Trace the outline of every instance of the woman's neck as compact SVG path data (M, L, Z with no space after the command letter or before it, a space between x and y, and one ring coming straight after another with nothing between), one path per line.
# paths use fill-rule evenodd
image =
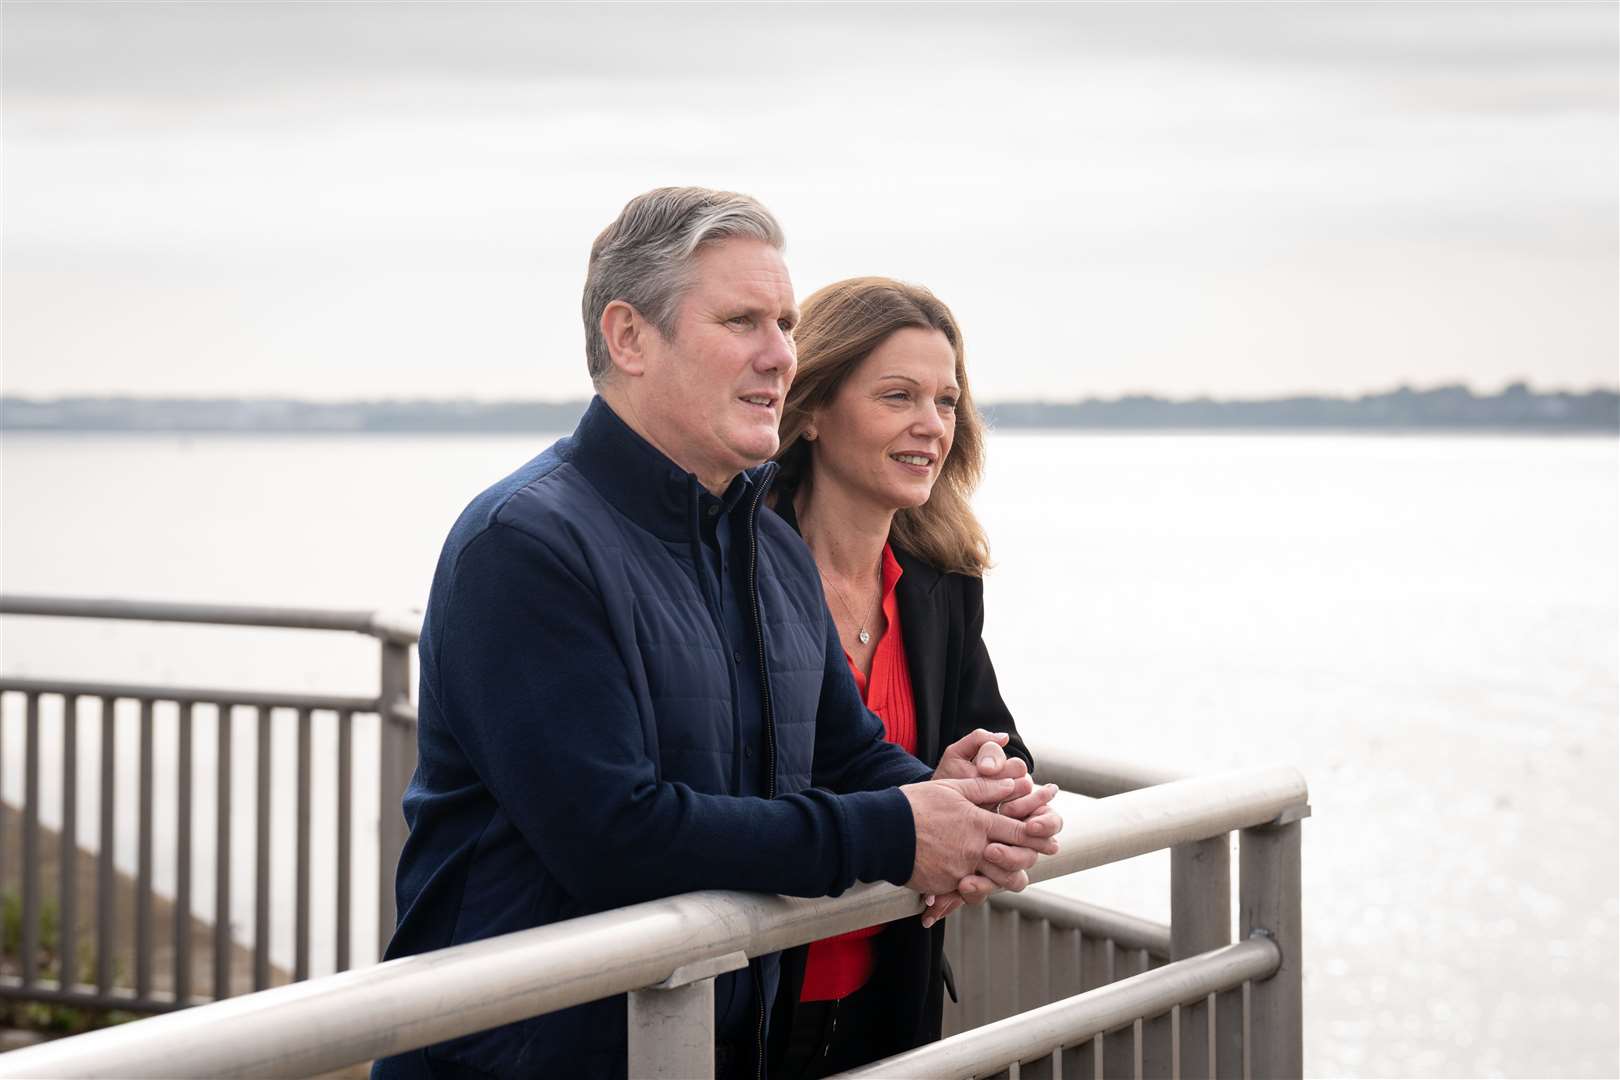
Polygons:
M801 534L822 572L846 581L859 582L870 580L881 563L882 550L889 537L895 511L844 497L841 492L822 484L800 489L794 496L794 507Z

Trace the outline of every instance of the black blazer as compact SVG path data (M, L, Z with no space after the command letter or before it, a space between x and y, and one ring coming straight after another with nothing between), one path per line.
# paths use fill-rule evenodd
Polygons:
M1033 761L1000 694L997 679L983 640L983 583L981 578L943 571L897 547L894 552L903 572L895 593L913 694L918 736L917 757L933 767L946 747L976 728L1009 732L1008 755L1022 757L1033 772ZM893 922L874 938L876 964L872 980L873 1000L886 1002L893 1021L880 1027L885 1037L871 1048L870 1060L878 1060L940 1038L944 987L951 976L944 958L944 924L923 930L920 915ZM781 1063L803 980L807 946L783 952L779 990L773 1009L769 1040L771 1065ZM790 497L784 497L775 511L797 531L798 525Z

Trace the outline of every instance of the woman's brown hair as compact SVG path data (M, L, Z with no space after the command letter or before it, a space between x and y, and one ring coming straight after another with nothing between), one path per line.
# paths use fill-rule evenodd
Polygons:
M980 577L990 562L986 535L971 509L970 498L982 475L984 455L983 425L969 391L961 332L949 308L925 288L878 276L847 279L821 288L805 301L795 334L799 365L785 403L776 460L780 463L779 497L790 498L813 484L810 442L802 437L814 413L830 404L854 369L894 332L908 327L940 331L955 353L955 376L961 392L956 405L954 441L926 504L897 511L890 531L893 543L943 570Z

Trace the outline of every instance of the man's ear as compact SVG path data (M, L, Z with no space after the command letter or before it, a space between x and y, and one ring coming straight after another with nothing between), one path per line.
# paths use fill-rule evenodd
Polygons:
M640 376L646 371L648 335L657 332L633 306L621 299L608 303L602 314L600 328L614 367L618 372L631 376Z

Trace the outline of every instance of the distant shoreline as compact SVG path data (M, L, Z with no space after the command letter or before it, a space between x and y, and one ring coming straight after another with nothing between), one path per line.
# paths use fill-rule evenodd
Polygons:
M979 405L991 427L1001 431L1252 433L1287 432L1418 434L1604 434L1620 432L1620 392L1604 389L1581 392L1536 392L1520 382L1494 395L1478 395L1462 385L1420 390L1408 388L1357 397L1302 396L1255 400L1175 400L1146 395L1061 402L1010 401ZM111 397L36 399L0 396L0 433L31 433L383 435L388 434L538 434L572 430L587 402L362 401L331 403L278 399L174 399Z

